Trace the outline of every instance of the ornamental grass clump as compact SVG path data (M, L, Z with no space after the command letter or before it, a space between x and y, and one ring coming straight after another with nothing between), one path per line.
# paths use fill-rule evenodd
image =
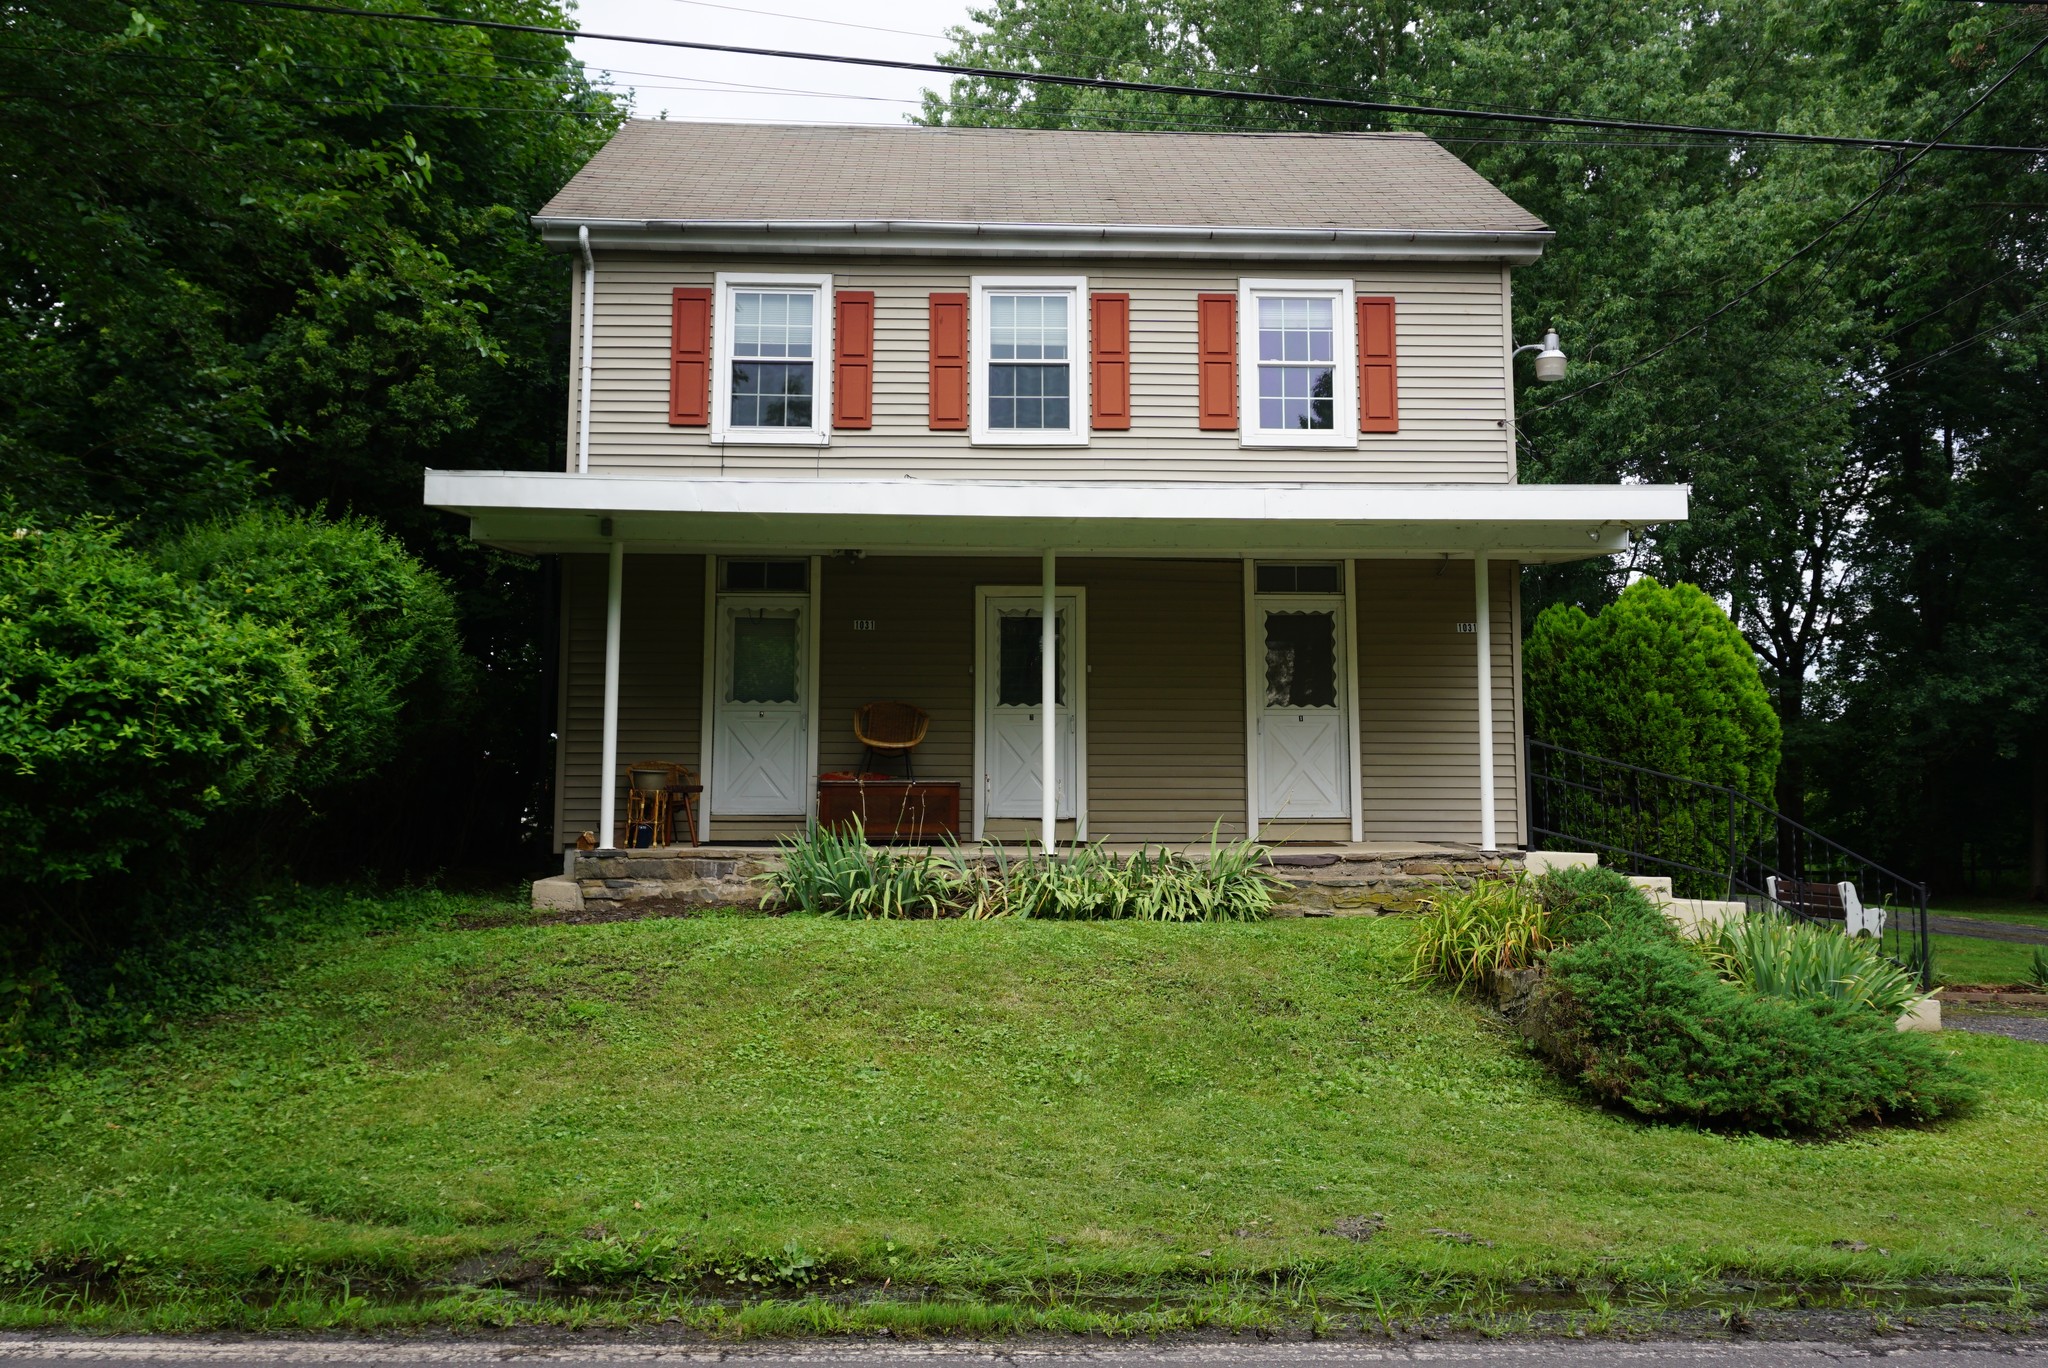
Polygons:
M825 824L811 826L802 836L784 836L780 842L782 866L762 877L770 884L774 905L815 913L862 919L936 918L956 909L965 892L954 865L925 851L898 851L869 844L858 818L844 832Z
M1064 857L1014 856L998 845L987 859L949 843L944 853L899 851L869 845L857 821L841 831L822 825L781 841L782 866L766 875L774 906L814 913L862 918L1015 917L1064 920L1247 921L1270 916L1276 882L1266 869L1268 849L1253 842L1212 843L1204 860L1161 848L1119 857L1102 844L1080 846Z
M1269 849L1253 841L1221 843L1213 835L1205 860L1166 849L1147 848L1121 858L1099 843L1078 847L1065 858L1049 859L1032 855L1016 859L997 846L993 870L977 865L962 868L978 885L973 915L1065 920L1130 919L1169 922L1259 920L1271 914L1275 881L1265 868Z
M1490 989L1497 971L1533 968L1551 947L1547 910L1527 879L1488 881L1436 898L1419 920L1409 981L1436 981L1461 992L1467 988Z
M1917 979L1908 970L1882 955L1870 940L1843 935L1840 931L1765 913L1755 913L1723 923L1709 932L1700 942L1711 964L1725 978L1739 984L1753 994L1802 1003L1839 1002L1868 1010L1893 1021L1920 995Z

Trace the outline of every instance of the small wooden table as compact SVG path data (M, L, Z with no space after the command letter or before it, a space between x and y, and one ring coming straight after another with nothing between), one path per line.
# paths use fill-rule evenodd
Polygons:
M857 817L868 839L936 842L947 837L958 838L960 817L960 782L890 777L820 777L818 819L825 826L847 826Z

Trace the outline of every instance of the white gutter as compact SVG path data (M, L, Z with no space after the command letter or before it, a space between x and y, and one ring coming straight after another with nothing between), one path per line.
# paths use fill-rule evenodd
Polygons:
M595 264L588 225L580 225L578 237L585 264L582 293L582 346L577 467L578 474L587 474L589 469L589 437L593 358Z
M1419 230L1123 224L1084 224L898 220L761 221L652 219L563 219L535 216L545 241L566 248L592 230L601 246L630 250L716 249L830 252L886 250L876 239L890 239L887 250L964 254L1042 252L1052 245L1082 256L1257 257L1290 258L1343 252L1361 256L1418 259L1497 259L1520 263L1536 260L1555 235L1550 229L1476 230Z

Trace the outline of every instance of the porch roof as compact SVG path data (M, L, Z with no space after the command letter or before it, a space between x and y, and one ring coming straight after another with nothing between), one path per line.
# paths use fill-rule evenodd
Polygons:
M1078 483L851 479L820 477L752 478L427 470L423 502L470 518L472 539L526 553L593 552L615 538L643 551L925 554L1032 554L1236 557L1247 555L1416 556L1484 552L1527 562L1569 561L1626 551L1632 535L1648 525L1686 519L1689 488L1669 485Z

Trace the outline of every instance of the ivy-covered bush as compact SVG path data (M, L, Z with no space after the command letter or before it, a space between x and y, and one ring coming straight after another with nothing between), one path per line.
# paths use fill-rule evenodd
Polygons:
M1563 1074L1603 1101L1654 1118L1780 1134L1835 1134L1861 1122L1925 1121L1957 1113L1975 1097L1975 1085L1921 1036L1896 1032L1891 1014L1843 1001L1802 1002L1749 991L1717 974L1702 950L1682 942L1665 917L1624 877L1607 869L1554 871L1537 882L1548 913L1546 932L1560 947L1547 956L1545 983L1523 1006L1522 1029Z
M435 730L469 684L447 589L392 540L365 523L260 513L196 529L158 547L136 547L104 521L45 527L0 510L0 889L0 1067L91 999L97 1009L127 985L159 981L157 958L202 965L209 936L243 914L262 916L258 886L290 879L295 851L331 843L336 814L371 807L433 759Z
M122 544L113 527L91 520L64 527L14 526L0 536L0 880L26 909L64 885L124 869L140 852L173 849L223 808L275 798L293 774L311 741L321 686L288 625L229 610L199 587ZM26 912L7 929L24 933Z
M1524 645L1525 697L1531 735L1552 744L1728 788L1772 808L1782 734L1749 644L1717 604L1693 585L1664 586L1647 579L1636 582L1595 617L1570 604L1553 605L1539 616ZM1726 869L1732 817L1737 842L1745 845L1758 819L1748 809L1712 795L1691 799L1660 791L1648 806L1623 784L1602 792L1596 771L1593 787L1553 796L1561 807L1555 824L1575 835L1706 871ZM1723 895L1711 874L1690 876L1677 870L1681 890L1699 896Z
M294 788L309 795L375 775L446 718L469 692L468 664L461 650L454 602L442 581L374 525L359 519L327 520L311 514L254 511L237 518L196 527L160 548L164 566L200 589L222 612L284 631L297 644L319 689L310 717L311 740L293 776Z

